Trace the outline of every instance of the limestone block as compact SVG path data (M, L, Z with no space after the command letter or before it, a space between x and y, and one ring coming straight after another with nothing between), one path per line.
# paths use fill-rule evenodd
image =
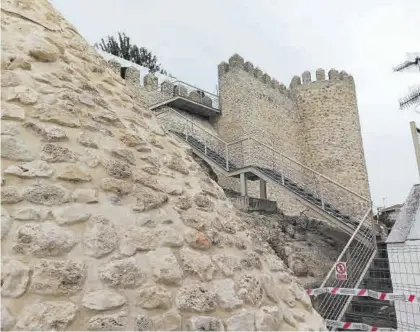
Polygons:
M171 249L167 248L159 248L155 250L148 253L147 256L150 265L152 269L153 274L157 279L160 282L167 284L180 284L183 277L183 273L176 258Z
M147 90L151 91L153 90L157 90L158 86L158 78L154 75L152 73L148 73L144 78L144 86Z
M47 218L49 213L49 209L47 209L39 207L22 207L15 209L12 213L12 215L13 219L21 221L43 221Z
M255 331L255 317L253 313L245 311L242 312L236 315L232 316L226 320L227 330L228 331Z
M199 193L194 196L194 201L197 206L202 210L210 212L214 210L214 204L206 195Z
M255 75L253 76L259 80L262 80L263 74L262 70L260 68L256 67L254 70L253 74Z
M76 189L72 194L72 199L77 202L82 203L87 203L89 204L98 202L98 191L94 189Z
M20 133L20 129L18 124L14 122L5 121L1 121L1 136L5 135L14 136L18 136Z
M261 269L262 265L262 263L259 256L256 252L246 252L244 256L240 261L241 266L242 268L250 270L255 269Z
M136 185L133 190L133 195L137 198L136 203L133 207L133 212L143 212L155 209L162 207L166 203L167 203L169 198L167 194L157 192L151 189L144 186L140 187Z
M90 217L91 213L87 212L85 206L82 204L77 204L70 204L72 205L56 208L52 210L52 215L54 219L57 224L62 226L75 224L76 223L83 222L87 221Z
M125 133L119 138L122 143L129 147L133 147L146 144L146 143L140 136L128 133Z
M99 275L100 279L106 284L111 287L126 288L131 288L139 286L148 280L148 271L146 271L137 266L135 260L132 258L125 258L111 261L105 264L100 268Z
M4 96L3 98L7 101L19 101L24 105L32 105L38 102L38 93L30 88L23 86L19 86L14 88L10 88L10 90L5 91Z
M209 96L205 95L202 98L201 103L209 107L212 107L212 100Z
M196 102L201 103L202 101L202 94L200 92L202 91L191 91L188 96L188 98Z
M1 220L0 218L1 226L1 239L3 239L9 232L12 225L12 220L10 217L9 213L2 207L1 208Z
M194 229L189 229L184 232L184 239L192 248L202 250L206 250L210 248L212 243L212 242L205 234Z
M42 141L55 142L69 140L65 131L59 127L54 125L44 125L31 121L26 121L23 126L31 130L37 135L38 135L42 137Z
M49 122L54 123L71 128L80 127L80 119L70 112L68 112L65 110L59 109L55 106L46 104L39 104L32 110L31 116L38 119L43 122Z
M284 303L280 302L279 304L279 308L283 315L283 320L289 325L293 327L297 327L297 322L292 313L292 312Z
M188 91L186 87L180 84L174 86L174 92L175 96L187 97L188 95Z
M128 316L126 312L117 312L119 313L111 314L95 315L88 320L86 324L86 329L93 331L111 331L126 330L128 322Z
M158 285L151 285L140 288L137 292L136 295L136 301L137 305L143 308L148 309L167 309L171 308L172 304L172 298L171 294L165 287Z
M220 254L215 254L211 256L212 260L216 265L222 272L226 277L230 277L241 270L241 266L239 257L232 255L222 253Z
M125 195L129 194L132 190L133 186L132 183L126 181L113 178L105 178L101 180L101 189L108 192L114 192L118 194L119 195Z
M208 215L200 211L195 209L191 209L191 210L183 212L181 215L181 219L186 226L191 227L197 230L201 231L210 224L208 219ZM192 202L189 197L181 197L182 201L178 204L181 209L185 210L191 208Z
M287 89L285 85L284 84L280 84L279 87L279 91L284 94L287 92Z
M33 293L45 295L67 295L75 293L82 289L85 282L87 271L87 267L84 262L71 260L56 260L42 259L36 263L33 268L34 273L33 274L30 287L30 291Z
M174 84L173 84L169 81L164 81L161 85L161 92L167 96L173 96L174 92Z
M319 81L324 81L325 79L325 70L321 68L320 68L316 70L316 80Z
M225 73L228 72L229 66L229 64L225 62L221 62L218 66L218 75L219 77Z
M276 272L279 271L285 271L286 268L285 265L281 259L276 255L272 254L267 254L269 255L266 255L265 259L270 269L270 271Z
M305 84L311 83L311 73L309 71L305 71L302 75L302 83Z
M257 331L275 331L279 330L281 323L283 319L283 315L278 306L264 306L256 313L255 318L255 325Z
M78 96L78 98L79 102L89 107L94 107L95 105L94 98L95 98L92 94L85 91L86 92L84 92Z
M111 155L124 161L130 163L128 164L134 165L136 164L135 157L133 153L130 149L122 148L111 149Z
M83 246L85 250L85 254L98 258L102 257L108 254L114 250L117 246L117 235L113 223L109 220L103 216L94 216L88 223L83 234Z
M244 70L252 75L253 75L254 71L254 67L252 63L248 61L244 63Z
M130 178L132 174L132 171L130 165L128 164L115 159L109 158L104 158L106 159L102 160L102 164L109 175L118 179Z
M14 241L13 249L16 253L36 256L37 257L59 256L70 252L77 242L75 234L71 231L61 228L50 222L46 222L44 223L30 223L19 226Z
M78 135L77 140L77 142L82 145L86 147L98 149L98 145L92 137L86 132L82 132Z
M21 188L12 186L4 186L6 187L1 187L1 203L4 204L15 204L20 202L25 198L22 196L22 192Z
M236 54L233 54L229 59L229 68L240 68L242 69L244 65L244 60L240 55Z
M300 85L301 83L301 78L298 76L294 76L291 81L289 88L292 89Z
M153 321L145 314L141 314L136 316L135 325L136 323L136 330L139 331L152 331L153 329Z
M70 323L75 319L77 311L76 305L68 301L46 301L44 302L36 303L24 308L23 312L20 315L16 326L18 329L30 331L65 330Z
M180 315L177 310L173 310L166 312L163 314L152 317L153 327L154 325L155 330L160 331L177 331L181 330L181 324L182 320Z
M63 187L59 185L54 185L46 183L40 183L25 187L23 193L23 197L28 201L37 204L50 206L53 205L60 205L69 202L71 198L70 192Z
M116 292L111 290L99 290L95 291L89 292L84 295L81 304L88 309L100 311L114 309L120 307L126 303L126 299L123 296Z
M188 175L189 173L188 167L187 166L180 156L172 155L164 161L165 166L170 169L178 172L184 175Z
M7 159L17 161L31 161L35 159L35 154L31 150L29 146L19 139L15 137L6 135L2 135L1 144L1 157Z
M222 321L216 317L206 316L196 316L189 318L186 323L186 329L190 331L224 331L224 326Z
M203 281L207 281L212 280L214 272L215 272L215 268L209 256L196 251L189 248L183 248L180 252L180 257L182 264L183 269L187 274L191 274L196 275Z
M54 62L58 59L60 54L58 48L53 45L46 40L41 39L37 39L35 43L34 41L31 47L30 46L29 55L36 59L37 61L44 62Z
M109 67L116 73L119 75L121 74L121 64L118 62L111 60L109 60L108 63Z
M263 299L265 293L262 284L262 282L251 274L243 274L238 277L235 282L235 289L238 296L240 298L246 302L254 305L258 305Z
M261 79L262 79L262 82L267 84L271 84L271 77L266 73L264 73Z
M19 86L24 84L24 83L21 76L16 72L11 70L5 70L3 71L2 72L1 83L1 87L5 88L6 87L14 87ZM3 108L4 106L2 104L2 111L3 113Z
M328 72L328 76L330 80L335 80L341 78L339 77L339 73L336 69L332 69Z
M208 289L206 285L202 284L192 284L181 287L177 293L176 302L177 306L179 310L184 311L196 312L200 313L209 312L214 310L218 307L216 293L212 290Z
M1 293L2 297L11 297L16 298L22 295L26 290L27 286L29 282L29 267L17 260L4 258L2 259L1 280Z
M140 86L140 70L132 66L131 66L127 68L125 74L125 79L127 83L136 86Z
M120 242L120 252L125 255L129 256L134 255L137 250L143 251L152 250L156 249L161 246L176 247L181 247L183 244L183 240L182 236L173 229L168 227L159 229L142 228L136 227L137 228L127 230L123 232Z
M5 169L4 173L20 177L25 178L46 177L44 178L51 177L54 173L54 168L46 162L41 160L34 160L34 161L17 165L12 165Z
M236 294L234 287L234 281L230 279L218 279L213 282L215 292L216 292L218 303L222 309L230 311L242 306L243 302Z
M3 331L7 331L11 329L15 324L16 320L9 310L5 305L2 305L1 308L1 330Z
M2 103L1 116L1 120L13 120L24 121L25 119L25 109L17 105L9 104Z
M67 165L58 173L57 178L63 180L75 182L90 182L92 179L91 175L86 172L76 165Z
M77 155L69 149L65 147L63 147L54 143L47 143L42 146L41 150L40 159L51 163L66 162L75 162L79 159Z

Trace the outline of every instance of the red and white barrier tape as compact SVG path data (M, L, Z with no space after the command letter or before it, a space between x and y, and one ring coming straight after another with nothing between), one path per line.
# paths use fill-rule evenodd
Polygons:
M371 297L376 299L383 300L396 300L409 302L413 303L415 302L420 303L420 296L413 294L399 294L378 292L366 289L336 288L338 287L326 287L322 288L312 289L307 289L306 291L308 295L312 295L316 296L321 294L328 293L338 295L361 296Z
M326 320L324 321L327 326L338 328L353 330L364 331L374 331L383 332L396 331L395 329L389 328L383 328L372 326L362 323L342 322L331 320Z

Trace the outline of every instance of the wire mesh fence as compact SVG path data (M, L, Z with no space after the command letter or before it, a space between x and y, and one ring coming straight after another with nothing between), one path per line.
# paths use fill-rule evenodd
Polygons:
M420 331L420 240L414 240L403 243L389 243L387 247L393 290L394 293L399 294L414 295L413 301L395 300L395 308L398 328L399 330Z

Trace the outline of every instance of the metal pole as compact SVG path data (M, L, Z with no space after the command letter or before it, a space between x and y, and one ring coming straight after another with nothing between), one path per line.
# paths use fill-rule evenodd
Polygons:
M227 143L225 143L225 147L226 161L226 168L228 172L229 170L229 165L228 156L229 158L228 153L228 147Z
M188 120L186 120L185 131L185 138L188 143Z
M416 158L417 162L419 176L420 178L420 129L417 128L415 122L411 120L410 125L411 131L414 145Z

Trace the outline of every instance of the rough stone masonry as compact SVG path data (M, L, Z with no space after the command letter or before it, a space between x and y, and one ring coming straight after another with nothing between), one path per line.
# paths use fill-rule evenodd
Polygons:
M2 0L1 107L1 154L2 160L1 213L2 262L1 281L1 330L313 330L325 330L321 317L313 310L309 298L283 263L265 243L251 236L252 231L239 217L219 186L205 175L180 144L163 131L136 91L116 74L47 0Z

